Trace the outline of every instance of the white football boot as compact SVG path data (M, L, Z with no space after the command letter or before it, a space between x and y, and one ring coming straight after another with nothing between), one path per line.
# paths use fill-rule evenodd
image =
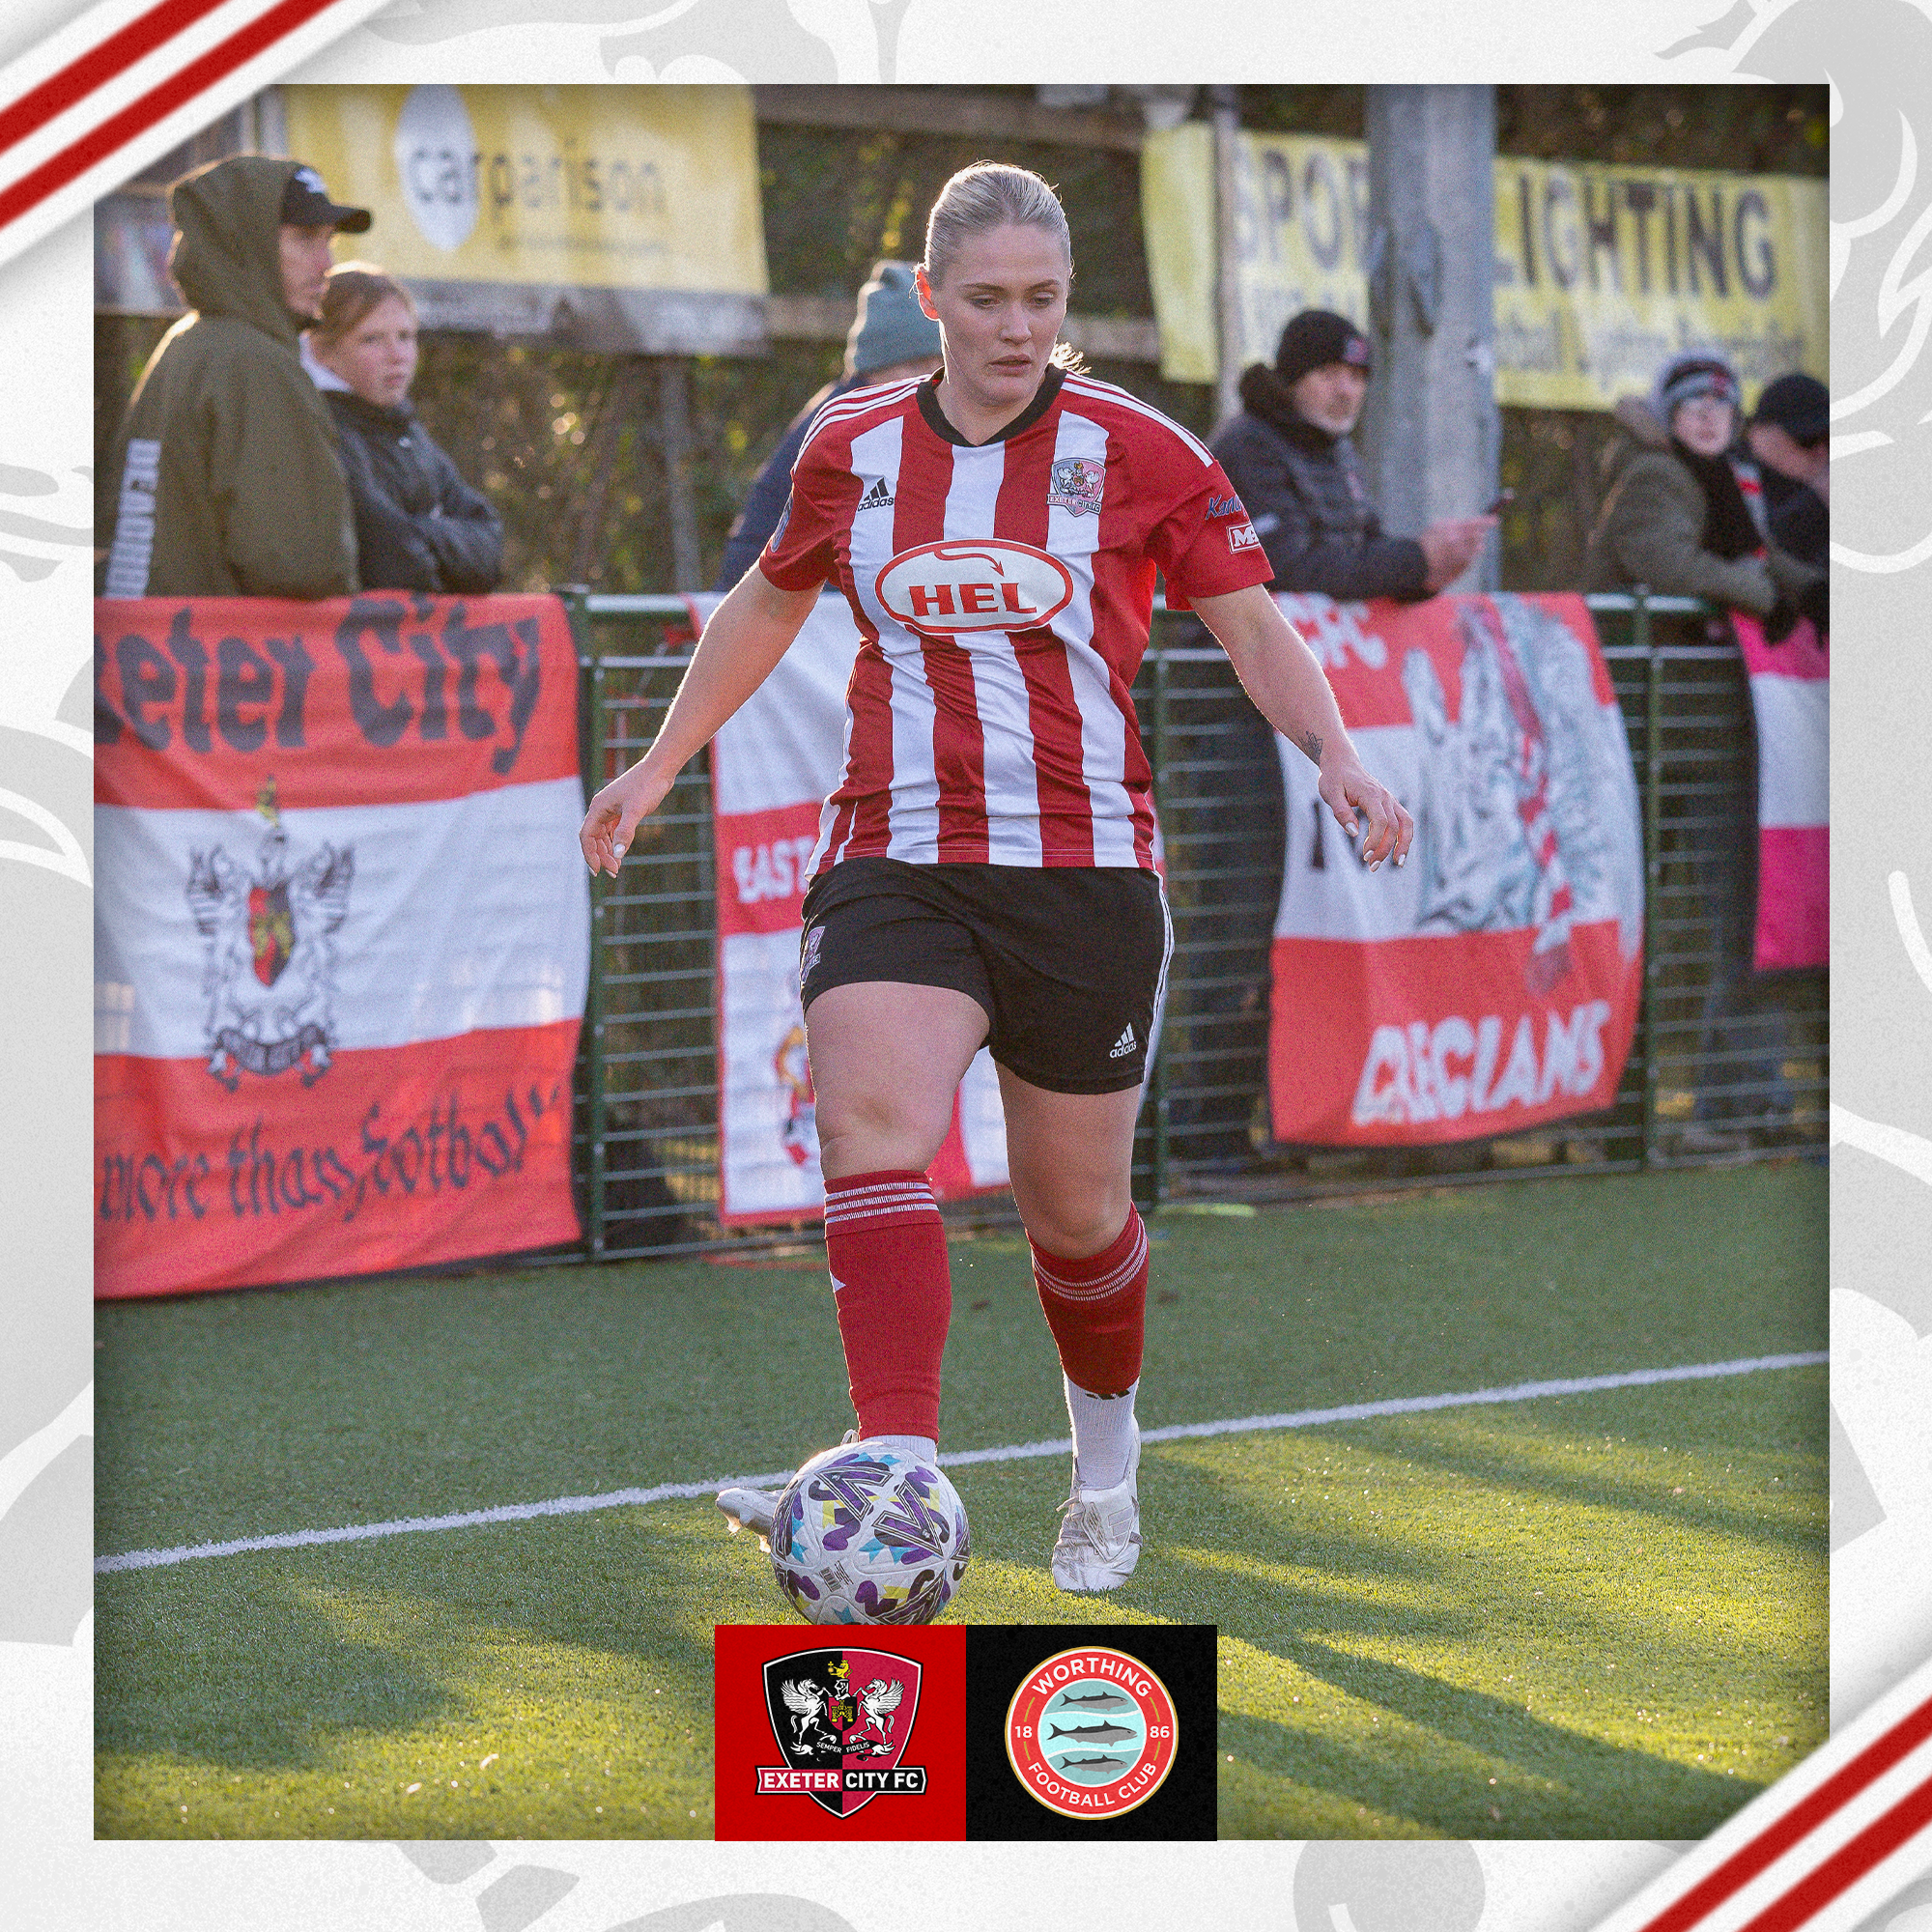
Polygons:
M716 1505L724 1516L730 1532L735 1535L743 1528L757 1534L762 1550L770 1552L769 1539L779 1499L779 1493L746 1487L724 1489L716 1496ZM859 1439L856 1430L847 1430L838 1447L855 1443ZM804 1467L835 1452L827 1449L809 1459Z
M1076 1478L1068 1501L1063 1506L1064 1520L1052 1556L1052 1572L1058 1586L1069 1593L1109 1589L1122 1582L1135 1568L1141 1547L1137 1488L1141 1435L1135 1422L1125 1475L1121 1485L1105 1490L1083 1489Z

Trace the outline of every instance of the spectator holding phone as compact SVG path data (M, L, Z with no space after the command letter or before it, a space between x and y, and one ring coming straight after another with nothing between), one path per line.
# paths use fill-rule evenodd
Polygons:
M303 343L310 374L334 418L354 510L362 588L486 593L500 582L503 541L501 519L484 497L464 482L448 455L433 440L407 397L419 357L414 303L398 282L367 263L351 262L332 269L322 297L320 318Z
M1368 495L1350 439L1364 403L1373 370L1368 337L1340 313L1310 309L1293 316L1282 332L1273 367L1258 363L1244 371L1238 387L1243 408L1212 440L1211 447L1247 509L1274 573L1273 589L1321 593L1343 601L1385 597L1415 601L1447 587L1477 556L1496 522L1492 514L1436 522L1413 538L1388 535Z

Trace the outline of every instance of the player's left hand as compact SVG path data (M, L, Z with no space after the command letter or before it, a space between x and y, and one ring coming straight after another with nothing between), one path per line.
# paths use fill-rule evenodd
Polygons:
M1363 838L1361 855L1369 870L1375 870L1391 855L1398 866L1404 864L1414 833L1414 820L1391 791L1373 778L1351 753L1341 753L1321 765L1317 788L1347 834Z

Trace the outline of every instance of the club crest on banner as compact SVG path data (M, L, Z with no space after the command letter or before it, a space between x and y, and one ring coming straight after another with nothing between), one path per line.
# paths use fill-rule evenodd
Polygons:
M1459 714L1452 720L1440 674L1428 650L1412 646L1403 656L1402 680L1414 724L1430 753L1420 761L1423 895L1414 928L1419 932L1472 932L1528 928L1534 935L1524 979L1531 994L1547 996L1572 972L1572 928L1577 918L1616 918L1623 955L1633 956L1641 937L1640 867L1628 761L1617 762L1601 725L1589 653L1556 616L1525 601L1468 598L1455 604L1462 643Z
M806 1794L835 1817L849 1817L882 1793L915 1795L925 1790L925 1769L902 1763L917 1712L922 1667L918 1662L886 1652L850 1647L795 1653L763 1664L766 1711L784 1765L756 1767L759 1795Z
M310 1086L327 1070L335 1041L336 933L346 918L354 872L354 849L326 842L304 859L292 851L270 777L258 794L256 810L267 822L250 874L220 846L193 850L185 894L188 910L204 942L205 1039L210 1075L234 1092L243 1071L272 1078L305 1062L300 1080Z

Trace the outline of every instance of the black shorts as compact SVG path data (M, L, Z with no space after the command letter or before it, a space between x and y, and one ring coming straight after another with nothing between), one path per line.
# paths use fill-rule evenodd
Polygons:
M1157 875L1136 867L1037 867L971 864L919 865L869 856L845 860L815 880L804 899L800 986L805 1007L833 986L870 980L937 985L964 992L989 1016L988 1045L995 1061L1030 1084L1057 1094L1106 1094L1141 1085L1172 942L1165 902Z

